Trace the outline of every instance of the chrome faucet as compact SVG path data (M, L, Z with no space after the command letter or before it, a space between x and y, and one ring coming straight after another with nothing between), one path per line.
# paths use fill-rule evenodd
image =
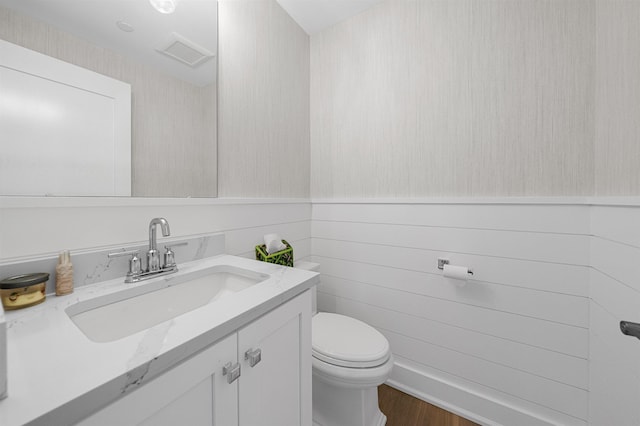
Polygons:
M161 269L160 260L160 256L157 249L156 232L156 225L160 225L162 230L162 235L166 237L170 236L170 230L168 222L163 218L153 218L149 225L149 248L147 252L147 272L156 272Z
M153 218L149 225L149 244L146 256L147 260L146 264L146 268L142 269L142 263L138 255L140 249L136 249L128 251L124 250L108 254L108 258L132 255L129 261L129 270L126 275L125 280L126 283L133 283L152 278L159 275L170 274L178 270L175 260L175 255L172 249L174 247L187 245L187 242L175 243L169 245L165 245L164 264L161 263L160 255L157 249L157 242L156 233L157 225L160 225L164 237L170 236L170 229L167 220L163 218Z

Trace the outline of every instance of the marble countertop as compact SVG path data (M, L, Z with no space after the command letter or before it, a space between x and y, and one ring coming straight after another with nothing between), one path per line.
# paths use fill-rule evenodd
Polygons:
M124 284L122 278L80 287L68 296L49 296L43 304L18 311L6 312L8 365L8 397L0 402L0 426L14 426L27 424L52 426L73 424L123 395L146 383L168 369L314 285L318 283L318 275L313 272L266 263L229 255L221 255L179 265L181 274L217 265L229 265L271 275L268 280L140 332L112 342L98 343L89 340L67 316L65 309L73 304L149 283L154 280L135 284Z

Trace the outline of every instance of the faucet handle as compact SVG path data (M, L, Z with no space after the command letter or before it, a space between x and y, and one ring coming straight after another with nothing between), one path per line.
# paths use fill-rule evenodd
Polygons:
M176 266L175 259L175 255L172 249L173 247L184 246L188 245L188 242L182 242L174 244L166 245L165 244L164 263L164 268L172 268Z
M131 282L129 280L135 277L140 275L142 271L141 261L138 256L139 250L131 250L127 251L122 251L110 253L108 254L108 258L127 256L131 255L132 256L129 260L129 270L127 273L125 282Z
M113 252L108 254L108 258L119 257L130 255L136 255L138 254L140 250L138 249L126 251L127 250L122 249L122 251Z

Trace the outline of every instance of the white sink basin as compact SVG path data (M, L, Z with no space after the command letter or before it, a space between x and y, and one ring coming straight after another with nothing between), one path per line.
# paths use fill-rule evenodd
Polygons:
M91 340L97 342L107 342L119 339L149 328L178 316L246 289L269 278L268 275L226 265L220 265L189 273L166 276L154 281L126 290L78 303L68 307L65 311L78 328Z

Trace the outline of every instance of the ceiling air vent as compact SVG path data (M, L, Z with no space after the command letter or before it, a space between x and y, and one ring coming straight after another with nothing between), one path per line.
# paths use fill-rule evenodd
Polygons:
M156 49L157 51L194 68L206 61L214 56L214 54L206 49L178 34L174 32L175 33L171 33L169 41L160 48Z

